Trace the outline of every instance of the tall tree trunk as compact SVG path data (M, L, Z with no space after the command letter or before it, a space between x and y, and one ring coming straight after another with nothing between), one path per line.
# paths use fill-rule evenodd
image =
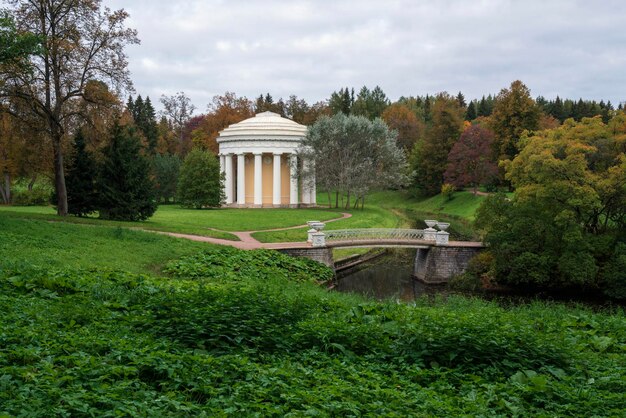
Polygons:
M55 181L55 189L57 197L57 215L62 216L66 216L68 213L67 192L64 174L64 161L61 143L61 135L59 134L53 138L54 161Z
M336 191L335 200L335 208L339 208L339 191Z
M328 208L332 208L332 203L331 194L329 190L327 191L328 199Z
M33 188L37 178L37 174L33 174L30 181L29 180L28 187L28 191L31 192L32 192Z
M8 204L12 203L11 202L11 178L9 173L4 173L4 181L5 183L4 188L0 182L0 195L2 198L3 203Z
M346 209L350 209L350 190L348 190L347 194L347 198L345 207Z
M361 198L361 210L365 209L364 208L364 204L365 196L364 194Z

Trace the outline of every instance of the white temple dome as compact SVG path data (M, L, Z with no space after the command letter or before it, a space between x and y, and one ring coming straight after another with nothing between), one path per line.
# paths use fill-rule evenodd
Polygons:
M259 141L280 139L278 140L295 141L300 142L306 135L307 127L285 118L274 112L267 111L257 114L253 117L231 125L220 132L216 142L218 143L253 139Z
M220 132L217 141L219 146L220 164L224 177L225 205L235 207L289 207L316 206L316 190L314 180L298 181L297 168L312 163L299 158L298 150L307 133L307 127L272 112L266 111L253 117L231 125Z

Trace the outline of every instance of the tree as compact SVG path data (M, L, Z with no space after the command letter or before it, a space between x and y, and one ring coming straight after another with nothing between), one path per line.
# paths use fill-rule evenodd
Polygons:
M224 188L224 180L223 175L220 171L219 163L215 156L207 151L199 149L194 149L188 154L183 163L180 172L178 187L178 199L182 206L199 209L205 207L219 207L225 199Z
M471 122L472 121L478 117L476 109L475 101L471 101L468 106L466 111L465 118L467 120Z
M187 97L184 92L179 92L172 96L168 96L162 95L160 100L164 108L161 115L168 117L173 128L178 133L178 138L181 148L183 148L184 133L184 129L196 108L191 102L190 98Z
M381 88L377 86L371 91L364 85L359 92L356 99L351 107L350 114L363 116L371 120L380 117L385 109L389 105L389 101Z
M162 116L157 126L157 153L161 155L169 154L172 155L178 155L183 154L180 149L177 137L170 123L165 116Z
M28 179L28 188L30 192L38 176L42 174L51 175L51 150L48 142L43 140L41 132L37 127L38 120L33 120L30 113L18 107L13 107L12 113L5 112L0 105L0 198L6 205L12 203L12 187L14 180L20 177ZM23 116L19 118L13 115L17 114Z
M458 140L463 124L462 111L455 98L446 93L440 93L435 99L432 109L432 121L423 138L414 145L411 155L411 166L413 173L413 185L422 193L426 195L434 195L440 192L448 161L448 156L454 144Z
M112 128L110 141L103 151L103 162L98 178L97 187L98 195L98 208L101 218L106 219L134 221L144 220L153 215L157 207L155 196L155 187L151 177L150 164L146 157L142 155L141 140L137 128L131 125L123 126L118 122Z
M145 102L142 98L140 94L133 103L127 104L127 108L133 118L136 125L146 139L146 147L150 154L155 154L158 143L158 128L156 120L156 113L149 97L146 97ZM132 102L132 97L128 99Z
M518 145L519 140L525 130L535 131L539 125L540 110L530 95L530 91L521 81L517 80L512 82L509 89L502 89L496 98L495 103L491 117L491 125L492 129L495 134L495 147L501 159L513 159L517 154L519 150Z
M394 103L385 109L382 115L382 118L390 128L396 130L398 135L397 140L398 145L408 154L424 131L424 125L410 109L407 105L399 103Z
M36 35L30 32L18 32L13 18L7 12L1 12L0 17L0 66L16 65L23 68L28 66L28 60L29 56L41 51L41 39Z
M333 92L329 100L328 105L330 109L332 116L338 113L342 113L345 115L350 115L352 107L355 101L354 94L354 89L350 90L346 87L347 88L343 88L338 92Z
M203 117L198 126L192 133L192 139L195 146L207 149L217 154L218 150L218 145L216 141L220 131L232 124L254 116L254 112L252 102L245 97L237 97L233 92L227 92L222 96L218 95L214 96L212 102L208 107L208 113Z
M167 202L176 196L177 186L181 163L179 156L167 154L162 155L156 154L152 161L155 180L156 194L157 202L163 201Z
M488 181L496 177L498 173L498 169L493 157L493 148L494 134L489 130L479 125L473 125L464 130L459 139L454 145L448 155L448 165L444 175L445 181L459 187L473 186L473 194L476 194L479 185Z
M599 116L578 123L570 119L558 128L537 132L530 136L522 136L520 154L506 164L506 177L516 188L515 197L510 201L503 198L490 198L477 212L477 225L485 231L485 239L494 257L493 269L497 279L505 284L541 287L575 287L588 289L603 287L609 293L626 295L626 275L614 275L626 253L626 160L623 140L619 132L626 132L626 119L613 118L614 124L605 125Z
M68 213L81 217L96 211L98 206L98 195L96 191L96 185L98 173L96 164L94 159L86 149L85 139L80 128L74 139L72 160L67 170L66 180L68 199Z
M101 0L80 0L52 2L45 0L10 0L11 9L18 31L33 34L41 41L42 49L30 57L29 64L34 71L25 71L21 68L4 69L0 76L0 97L10 97L26 104L34 115L41 120L53 148L55 187L57 198L57 213L65 216L68 212L64 167L64 156L63 141L67 127L72 125L72 121L83 116L75 108L74 104L77 99L85 99L85 88L90 81L97 80L113 85L117 89L131 87L124 48L126 44L138 43L135 30L125 28L124 23L128 15L123 9L115 11L101 8Z
M323 116L310 127L298 153L301 160L314 162L303 167L300 174L303 181L313 178L314 171L317 184L329 194L329 202L331 192L336 192L335 206L339 207L338 194L343 193L347 194L346 208L350 207L353 196L355 206L360 202L363 207L366 194L374 188L383 188L396 187L403 184L406 167L404 154L396 143L396 133L390 130L381 119L370 120L359 116L346 116L342 112L331 117Z
M464 95L463 95L461 91L459 91L456 97L459 107L464 108L467 106Z
M265 96L261 95L256 99L255 104L255 112L258 113L268 111L276 113L282 116L286 116L286 106L282 98L275 102L269 92Z

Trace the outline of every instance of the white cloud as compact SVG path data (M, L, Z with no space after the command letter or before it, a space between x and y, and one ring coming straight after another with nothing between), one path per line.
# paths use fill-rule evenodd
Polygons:
M105 4L114 8L126 7L131 14L130 26L137 28L142 44L128 49L132 74L138 93L158 96L166 92L186 91L200 110L216 95L229 90L251 98L268 91L276 97L295 94L311 102L323 99L342 86L380 85L392 99L404 95L463 91L468 99L497 92L515 79L523 80L536 95L610 100L615 103L626 99L626 36L623 28L626 21L626 2L614 0L591 2L580 0L531 0L523 2L508 0L456 1L373 0L263 1L226 0L222 1L103 0Z

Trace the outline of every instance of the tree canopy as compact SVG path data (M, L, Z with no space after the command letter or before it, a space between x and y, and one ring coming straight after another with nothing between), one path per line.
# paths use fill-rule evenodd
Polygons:
M528 284L538 286L562 286L603 287L608 292L626 297L626 280L620 263L626 258L626 145L624 134L626 127L626 118L621 113L607 125L598 117L576 122L568 119L563 126L522 137L520 154L506 165L506 177L516 188L515 198L510 201L502 198L490 198L478 213L477 224L486 231L485 239L494 255L494 274L501 282L512 284Z
M401 185L404 181L405 165L404 154L396 143L397 134L388 128L381 119L370 120L361 116L346 116L342 112L331 117L323 116L310 127L299 151L300 158L305 161L313 161L314 164L306 165L301 173L303 179L311 178L310 171L314 170L318 185L327 192L342 192L348 195L346 207L350 207L351 197L354 197L355 205L360 199L362 204L366 195L370 190L381 187L392 187Z
M85 117L75 106L77 100L91 100L86 94L86 88L90 82L98 80L117 89L129 88L131 84L124 47L128 44L138 43L135 30L125 28L124 23L128 15L123 9L114 11L101 7L101 0L81 0L58 2L51 2L43 0L11 0L9 12L14 21L18 32L32 34L41 42L42 47L29 57L28 70L20 66L4 67L0 75L0 97L22 102L40 122L53 147L55 184L57 199L57 211L60 216L68 213L64 168L64 150L62 143L68 126L72 126L72 120Z
M194 149L188 154L183 163L180 172L177 197L182 206L199 209L205 207L219 207L225 199L223 184L224 180L220 170L219 163L215 156L206 150Z

